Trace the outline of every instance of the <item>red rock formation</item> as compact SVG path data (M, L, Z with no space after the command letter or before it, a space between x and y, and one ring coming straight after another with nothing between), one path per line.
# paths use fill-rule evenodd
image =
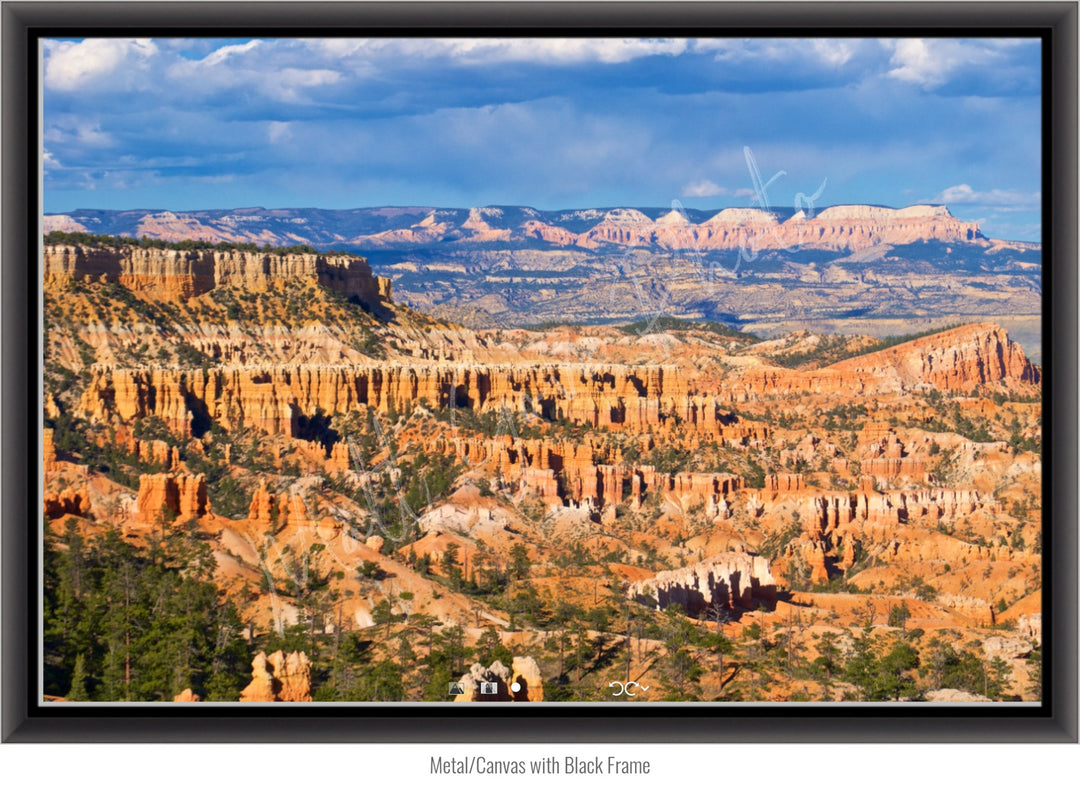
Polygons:
M800 551L804 562L810 567L810 581L814 584L824 584L829 582L829 576L827 568L825 545L819 541L804 541L800 542Z
M170 446L165 440L148 440L135 437L134 430L123 425L117 429L111 439L123 447L127 453L139 461L159 465L163 470L170 471L175 470L180 461L178 448ZM110 437L104 437L99 444L103 444Z
M1005 330L993 324L976 324L962 327L847 360L814 371L797 371L780 369L759 369L744 375L731 392L732 402L801 394L838 394L846 396L896 392L933 386L945 391L968 391L980 385L998 383L1019 387L1040 383L1040 372L1025 356L1021 347L1010 340Z
M143 296L174 300L198 296L217 286L235 286L250 290L266 290L281 281L314 281L347 297L354 296L373 306L388 298L391 290L388 280L377 281L364 258L348 255L297 254L273 254L235 250L227 251L208 249L185 250L153 249L125 246L116 249L82 246L51 245L44 248L44 280L47 287L63 286L74 278L114 281Z
M268 491L265 479L261 479L258 486L253 494L248 516L250 522L264 529L272 526L275 499L274 495Z
M85 484L78 489L65 489L57 493L45 494L43 507L45 516L52 519L70 515L84 517L90 512L91 506L88 489Z
M721 408L715 397L691 394L687 378L675 367L634 367L611 365L542 364L509 366L473 366L437 364L384 364L372 366L316 366L222 367L188 370L96 368L79 406L86 415L103 421L115 416L124 421L153 415L162 418L176 434L187 435L196 419L216 421L227 428L252 427L271 434L299 435L301 418L320 411L330 415L347 413L365 406L384 412L392 408L399 411L424 399L434 408L461 407L480 412L534 412L549 420L566 419L591 426L634 432L668 432L676 423L689 432L740 444L769 435L763 424L740 422Z
M862 472L870 475L887 478L905 476L922 478L926 476L927 470L925 461L912 457L903 458L881 458L864 460L861 464Z
M44 250L44 281L46 287L61 286L74 279L90 279L116 282L144 296L173 299L191 298L209 290L213 285L213 260L211 251L183 251L160 249L146 249L129 246L117 249L78 246L46 246Z
M859 436L855 450L856 454L860 459L862 473L873 476L889 478L902 476L925 477L927 473L926 461L922 458L908 456L906 447L891 427L881 424L873 424L866 427Z
M989 603L984 599L961 595L939 595L936 599L937 603L965 617L970 621L970 625L981 626L990 626L994 624L994 612Z
M522 469L521 481L523 490L527 490L529 494L548 504L561 504L558 489L558 481L555 476L555 470L526 467Z
M43 445L42 449L43 463L43 468L46 473L57 469L57 457L54 444L54 430L46 427L43 431Z
M493 472L510 484L520 484L522 489L548 503L574 502L600 509L623 502L629 489L629 504L638 507L648 493L672 494L683 506L705 505L711 517L730 512L725 498L744 488L740 476L724 473L698 473L658 474L652 466L624 467L620 451L612 455L588 442L580 444L542 439L522 440L503 435L492 439L456 438L449 442L435 441L436 450L452 451L460 458L475 466L490 462Z
M178 518L185 520L202 517L210 512L211 506L207 494L205 475L169 474L141 474L136 506L138 522L145 525L170 524Z
M173 698L173 702L199 702L201 701L199 696L193 692L192 688L187 688Z
M796 474L784 473L782 474L770 474L765 477L765 490L776 492L790 492L799 491L805 488L804 478L802 474Z
M972 490L942 489L918 489L881 493L865 489L856 493L840 492L818 493L802 496L787 496L773 500L757 500L759 515L770 515L781 501L789 506L794 501L806 533L826 533L855 521L887 526L896 526L904 522L925 519L932 523L942 518L954 518L982 510L995 513L1001 511L1001 504L989 497Z
M964 326L902 344L888 349L839 362L828 368L844 374L868 375L881 379L893 379L905 384L925 383L946 391L966 391L976 386L996 382L1037 384L1040 380L1039 370L1026 358L1021 347L1010 340L1004 328L989 323Z
M628 591L631 598L660 610L678 602L689 616L695 616L715 602L730 608L753 609L757 602L774 603L776 599L776 583L769 569L767 558L736 552L730 552L709 558L699 563L676 570L660 572L652 578L632 583Z
M279 650L268 657L264 652L260 651L253 661L253 680L241 693L240 702L311 702L310 663L304 652L294 652L286 654Z
M299 494L289 494L284 501L284 508L286 520L286 526L290 527L299 528L310 526L312 522L303 499Z

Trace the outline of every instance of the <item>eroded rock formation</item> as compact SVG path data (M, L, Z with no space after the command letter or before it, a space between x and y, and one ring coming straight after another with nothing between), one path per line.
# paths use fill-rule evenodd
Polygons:
M310 662L304 652L293 652L286 654L280 650L268 656L260 650L252 662L252 681L241 693L239 702L311 702Z
M630 584L628 594L634 600L661 610L673 604L680 604L688 615L694 617L714 604L718 604L727 609L753 609L758 603L773 604L776 599L776 582L769 570L769 563L766 558L745 553L731 552L707 558L699 563L675 570L659 572L654 577Z
M459 679L465 692L454 697L454 702L532 702L543 701L543 683L537 663L532 657L514 657L511 667L507 667L497 660L487 667L475 662L468 672ZM483 693L484 683L490 687L493 693Z
M735 401L805 394L863 395L935 388L945 391L967 392L978 386L993 383L1003 383L1018 386L1040 383L1040 370L1027 359L1021 347L1010 339L1004 329L990 323L964 326L810 371L798 371L773 368L759 369L744 375L732 392Z
M111 248L76 245L49 245L44 248L44 280L46 286L63 286L69 281L83 279L113 281L143 296L172 300L193 298L219 286L235 286L250 291L266 290L283 281L311 281L330 288L346 297L354 296L374 307L391 293L389 280L376 280L365 259L350 255L284 254L231 250L198 249L192 250L155 249L130 246Z
M1042 626L1041 613L1036 613L1029 615L1022 615L1018 618L1016 626L1016 634L1041 646L1042 640Z
M211 506L207 493L205 475L175 474L162 473L141 475L136 506L138 519L141 524L148 525L170 524L179 518L185 520L202 517L211 511Z
M50 428L45 428L43 432L42 455L44 472L49 472L57 469L57 456L54 443L54 430Z
M44 497L44 515L50 519L71 515L82 517L86 516L91 510L89 491L85 485L75 489L67 488L54 493L47 493Z

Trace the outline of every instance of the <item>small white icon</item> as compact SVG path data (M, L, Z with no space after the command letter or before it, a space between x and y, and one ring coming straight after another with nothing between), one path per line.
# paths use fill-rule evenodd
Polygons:
M611 696L618 696L625 695L633 698L636 694L632 687L644 692L649 690L650 686L643 686L635 681L622 682L614 681L609 683L610 688L618 687L618 690L613 692Z
M496 695L498 692L498 687L496 682L480 682L480 693L483 695Z
M510 688L512 693L517 693L522 689L521 684L515 681L515 682L511 684Z
M449 682L449 695L464 695L465 693L464 684L460 682Z

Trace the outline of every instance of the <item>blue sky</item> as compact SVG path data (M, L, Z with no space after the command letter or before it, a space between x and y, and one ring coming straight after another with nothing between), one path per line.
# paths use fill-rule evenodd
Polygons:
M1034 240L1040 239L1040 45L1037 40L979 39L332 39L98 39L45 41L43 52L44 210L159 208L313 207L530 205L541 209L682 204L701 209L751 205L756 200L745 152L748 147L765 182L769 204L790 208L798 193L812 194L825 184L817 205L869 203L893 206L942 201L963 219L980 221L990 236Z

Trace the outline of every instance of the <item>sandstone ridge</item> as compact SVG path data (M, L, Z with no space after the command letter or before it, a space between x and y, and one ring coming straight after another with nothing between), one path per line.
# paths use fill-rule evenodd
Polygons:
M994 324L984 323L959 327L814 370L758 369L744 375L733 394L736 402L801 393L832 394L852 393L863 394L897 393L906 390L935 389L952 392L969 392L978 386L999 383L1015 387L1033 386L1041 382L1040 369L1030 362L1019 345L1011 340L1005 330Z
M267 290L282 281L313 281L346 297L354 296L372 307L390 296L390 280L374 277L366 260L353 255L333 255L298 253L281 254L235 250L198 249L188 250L145 248L130 246L112 248L77 245L46 245L43 256L44 283L48 287L64 286L69 281L87 279L118 283L138 294L161 299L185 299L199 296L216 287L232 286L251 291Z
M192 213L144 213L134 231L135 236L168 239L291 244L300 241L318 245L344 243L364 248L394 248L451 244L464 245L546 243L558 247L593 249L612 245L674 250L788 249L794 247L855 251L879 245L934 241L988 244L977 223L959 220L944 206L915 205L897 209L864 205L837 205L814 214L799 210L789 217L755 208L726 208L702 220L692 221L682 212L669 211L652 219L640 210L625 208L577 211L539 211L529 208L403 208L390 213L376 209L345 211L280 210L215 211ZM45 216L45 230L69 231L87 229L75 213ZM95 231L108 227L109 214L95 216ZM314 226L333 226L333 234Z
M767 432L732 417L726 408L738 402L796 394L887 393L919 389L965 392L984 384L999 384L1022 388L1040 383L1040 373L1003 329L989 323L958 328L817 370L799 371L765 366L714 386L696 382L679 367L658 365L637 367L609 364L542 363L507 365L398 362L378 365L225 366L190 370L95 367L79 407L86 416L105 421L115 416L125 422L149 416L161 417L177 435L199 434L215 422L226 428L253 427L270 434L302 435L304 422L318 414L343 414L365 407L384 412L421 404L437 409L532 413L547 421L566 420L595 428L644 433L681 426L694 433L738 441L761 438Z

